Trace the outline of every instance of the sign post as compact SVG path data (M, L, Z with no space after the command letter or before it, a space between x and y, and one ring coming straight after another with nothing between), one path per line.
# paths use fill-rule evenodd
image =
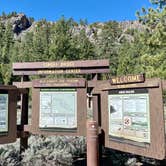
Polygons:
M99 144L98 140L99 142L98 137L98 125L96 121L87 121L87 166L99 166Z

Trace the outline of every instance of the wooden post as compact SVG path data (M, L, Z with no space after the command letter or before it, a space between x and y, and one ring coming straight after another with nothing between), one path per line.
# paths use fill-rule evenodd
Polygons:
M101 127L101 119L100 104L100 95L98 94L93 94L92 100L93 102L93 120L97 122L99 127Z
M99 166L99 153L98 138L98 125L96 121L87 121L87 166Z
M104 145L104 140L103 142L104 137L104 133L102 129L101 128L101 107L100 98L100 94L93 94L93 99L92 97L93 101L93 120L97 122L99 129L98 134L98 138L99 154L99 162L101 166L102 163L102 148Z
M24 132L24 125L28 124L28 96L29 98L28 93L25 94L21 94L21 126L20 124L21 128L21 131ZM21 136L20 139L20 153L26 149L28 148L28 135L23 136L25 137ZM28 81L28 76L22 76L21 81L21 82L26 81Z

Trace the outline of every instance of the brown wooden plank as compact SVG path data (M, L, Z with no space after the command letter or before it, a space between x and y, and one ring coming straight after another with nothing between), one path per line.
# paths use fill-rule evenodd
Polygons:
M63 61L47 62L31 62L17 63L13 63L13 68L14 70L27 69L33 69L31 70L38 69L47 69L54 68L52 69L67 68L87 68L96 67L94 68L99 67L109 67L109 60L105 59L106 60L87 60L71 61Z
M111 71L107 68L96 68L82 69L84 68L80 69L82 68L78 69L80 68L73 69L69 68L71 69L47 69L43 70L43 69L38 70L40 69L28 70L15 70L13 71L13 75L43 75L58 74L84 74L99 73L108 73Z
M29 92L29 90L25 88L19 88L18 91L19 96L21 94L28 94Z
M16 86L8 85L0 85L0 90L16 90L18 88Z
M86 85L85 79L80 78L77 78L73 79L41 79L31 81L33 82L33 87L37 88L42 87L85 87Z
M143 83L135 83L131 84L115 85L111 85L110 80L98 81L99 82L88 81L88 86L96 87L94 89L94 93L96 93L101 90L106 91L110 89L125 89L138 88L142 88L147 87L145 88L159 87L159 85L160 79L156 79L158 78L154 79L148 79Z
M88 85L88 87L89 87L93 88L103 84L105 84L109 82L106 80L96 80L98 81L94 80L89 80L91 81L87 81Z
M31 88L32 86L32 82L30 81L25 81L23 82L13 82L13 86L14 85L18 88Z

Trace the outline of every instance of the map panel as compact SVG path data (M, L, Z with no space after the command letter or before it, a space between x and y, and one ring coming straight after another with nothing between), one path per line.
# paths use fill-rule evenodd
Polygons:
M39 127L42 128L76 128L77 126L77 93L75 89L54 89L50 90L46 89L41 89L40 94L40 116Z

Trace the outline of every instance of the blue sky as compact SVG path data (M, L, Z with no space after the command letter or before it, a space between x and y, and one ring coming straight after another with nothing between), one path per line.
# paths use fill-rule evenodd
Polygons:
M150 7L151 5L148 0L0 0L0 12L1 14L3 10L6 14L13 11L26 13L25 14L30 17L34 17L36 21L37 20L44 18L50 21L54 21L58 19L63 15L67 18L73 17L75 21L79 21L81 19L87 19L89 23L96 22L100 21L101 22L112 20L122 21L125 20L134 20L136 19L135 15L136 11L140 10L143 7Z

